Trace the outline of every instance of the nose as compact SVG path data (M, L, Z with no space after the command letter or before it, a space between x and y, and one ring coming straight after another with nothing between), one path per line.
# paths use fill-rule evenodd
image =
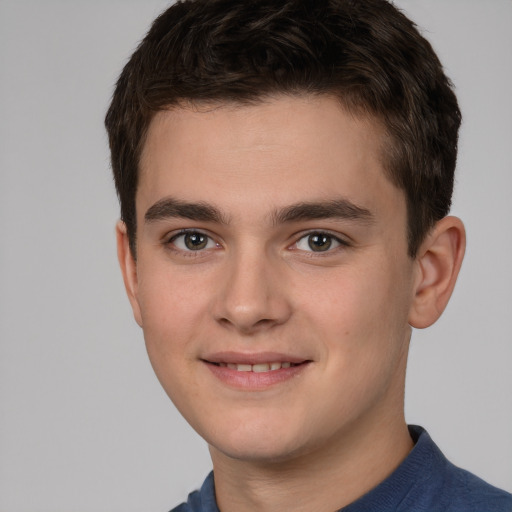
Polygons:
M248 251L244 254L239 254L226 263L226 269L222 287L219 291L215 308L215 316L217 321L227 327L246 335L255 334L283 324L290 318L292 311L291 303L287 294L286 278L278 262L262 252Z

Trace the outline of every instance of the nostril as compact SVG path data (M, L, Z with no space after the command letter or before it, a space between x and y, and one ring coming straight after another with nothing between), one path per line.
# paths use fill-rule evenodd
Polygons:
M272 327L281 323L277 319L263 318L253 321L248 318L243 319L237 318L220 317L217 320L219 324L226 328L232 328L244 334L249 334L272 328Z

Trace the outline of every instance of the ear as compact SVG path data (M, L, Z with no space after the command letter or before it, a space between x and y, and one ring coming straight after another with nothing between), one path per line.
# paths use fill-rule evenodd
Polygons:
M126 226L123 221L119 221L116 225L117 255L123 277L125 287L129 300L131 304L135 320L142 328L142 320L138 298L138 286L137 267L129 245L129 241Z
M418 328L424 328L433 324L442 314L452 294L465 252L466 239L464 226L461 220L456 217L450 216L442 219L436 224L421 246L416 257L417 269L417 275L413 300L409 316L409 325Z

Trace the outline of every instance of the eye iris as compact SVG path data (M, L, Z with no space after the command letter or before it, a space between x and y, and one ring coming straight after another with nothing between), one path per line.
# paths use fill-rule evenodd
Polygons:
M314 234L309 236L308 241L309 246L312 250L317 252L326 251L331 247L332 243L332 239L330 236L323 234Z
M184 238L184 242L187 248L191 250L199 250L205 248L208 242L208 238L206 236L199 233L187 233Z

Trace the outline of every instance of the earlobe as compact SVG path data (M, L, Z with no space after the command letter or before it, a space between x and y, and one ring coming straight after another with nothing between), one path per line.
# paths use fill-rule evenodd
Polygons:
M136 263L129 245L129 240L125 223L121 220L116 223L117 254L126 290L133 312L136 321L142 328L142 319L138 299L138 283Z
M449 216L442 219L436 224L419 249L417 257L417 277L415 285L413 300L409 316L409 324L416 328L424 328L430 326L440 317L446 306L453 291L462 262L464 256L466 240L464 226L461 220L456 217Z

